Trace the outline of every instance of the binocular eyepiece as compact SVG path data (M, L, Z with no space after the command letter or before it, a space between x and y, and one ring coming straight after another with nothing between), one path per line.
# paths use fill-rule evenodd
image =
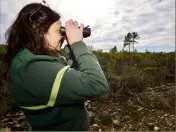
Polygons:
M90 30L89 26L86 26L83 30L83 38L86 38L91 36L91 28ZM66 31L65 27L61 27L61 34L62 36L66 36L66 32L65 29ZM80 28L80 27L79 26L79 28Z

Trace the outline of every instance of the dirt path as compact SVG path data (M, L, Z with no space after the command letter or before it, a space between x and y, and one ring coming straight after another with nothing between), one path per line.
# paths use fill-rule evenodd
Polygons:
M104 100L94 101L87 101L86 104L91 119L90 126L90 131L147 131L145 130L152 131L173 131L176 129L175 116L175 85L166 84L168 85L163 85L159 87L151 88L149 86L146 90L141 93L111 93L108 98ZM4 130L1 128L9 128L10 130L17 131L30 130L30 126L26 120L24 114L17 109L12 111L0 119L0 130Z

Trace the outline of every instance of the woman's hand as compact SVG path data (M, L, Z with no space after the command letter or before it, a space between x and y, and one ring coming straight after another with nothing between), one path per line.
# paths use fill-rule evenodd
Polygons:
M67 20L65 24L66 30L66 34L68 43L71 45L75 42L79 41L83 41L83 32L84 26L82 23L79 29L78 26L78 22L77 21L69 20L68 21Z

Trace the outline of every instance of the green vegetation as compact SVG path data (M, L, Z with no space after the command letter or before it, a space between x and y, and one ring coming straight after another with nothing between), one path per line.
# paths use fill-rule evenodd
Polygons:
M147 49L145 53L132 52L128 52L123 50L118 53L116 45L111 49L110 49L109 53L105 52L101 50L94 51L92 46L89 46L89 48L97 57L102 68L109 83L111 91L108 97L109 102L110 101L115 99L113 98L117 98L115 102L118 103L118 107L122 109L122 111L130 109L127 112L127 113L132 111L131 109L125 107L129 107L128 101L132 101L140 105L141 109L144 107L147 109L156 108L161 106L165 107L165 102L170 102L166 105L170 106L168 109L173 111L174 107L174 102L175 98L172 96L174 92L167 92L167 99L164 99L165 96L158 94L161 92L162 88L157 91L155 87L160 86L163 84L174 83L175 77L175 52L166 53L162 52L158 53L154 53L147 51ZM5 45L0 45L0 109L0 117L2 116L10 110L17 107L13 100L10 96L7 88L7 84L3 78L4 71L6 70L6 66L2 63L3 57L6 51ZM156 92L152 92L146 95L146 91L150 91L150 87ZM135 39L131 39L128 43L129 44L136 42ZM152 105L151 108L146 108L150 107L146 101L147 100ZM121 117L126 117L125 114L121 113ZM154 119L154 115L153 115L149 118ZM24 126L24 130L28 130L28 126L26 129ZM144 128L148 125L143 124ZM133 122L137 120L132 118ZM158 118L157 121L163 121ZM146 120L146 124L150 121ZM134 129L139 130L138 127ZM61 54L64 54L63 50ZM152 99L150 96L152 93ZM125 100L128 103L124 103ZM107 108L111 108L109 105ZM148 113L144 114L148 116ZM164 124L166 122L163 119ZM147 97L142 100L145 96ZM133 110L134 112L137 110ZM122 126L126 124L124 123ZM130 118L131 117L129 113ZM133 50L134 52L134 47ZM141 99L139 100L136 99ZM21 129L16 129L19 130ZM166 129L169 130L171 129Z
M144 53L131 52L131 53L124 51L117 52L117 49L115 45L110 51L109 53L105 52L101 50L94 51L92 47L89 49L93 50L92 52L96 55L105 74L109 82L110 86L116 91L122 88L122 87L126 87L130 89L131 90L141 91L142 90L147 86L154 86L166 83L169 81L174 82L175 76L175 54L174 52L166 53L161 52L159 53L152 53L148 51ZM5 46L1 45L0 48L0 76L2 77L6 67L3 65L2 60L5 53ZM1 79L0 85L2 88L2 80L3 79Z
M125 85L127 87L129 87L129 89L134 88L132 89L138 88L142 91L142 87L145 88L145 86L154 86L162 84L167 82L170 81L174 82L175 74L174 76L175 70L175 54L174 52L168 53L162 53L164 52L156 53L147 52L143 53L137 53L135 52L131 53L124 51L120 52L116 52L104 53L100 51L93 51L96 55L110 84L111 85L115 86L116 89L118 89Z

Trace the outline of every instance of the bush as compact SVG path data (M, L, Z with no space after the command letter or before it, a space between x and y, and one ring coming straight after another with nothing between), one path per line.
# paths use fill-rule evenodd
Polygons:
M165 67L160 68L152 67L145 67L143 71L147 74L148 78L147 81L149 82L147 83L151 85L149 86L154 86L159 85L165 82L166 80L166 76L169 75L169 72L167 68Z
M2 81L3 83L2 87L0 89L0 109L1 107L0 112L0 118L2 116L10 110L10 109L18 107L17 106L16 104L10 95L7 87L7 83L4 81Z
M106 75L106 77L112 92L115 93L121 88L122 82L121 77L120 76L110 75Z
M142 92L145 88L147 84L146 80L148 77L144 72L137 69L137 67L133 66L126 66L124 69L121 79L122 83L122 87L123 87L127 88L125 89L131 92Z

